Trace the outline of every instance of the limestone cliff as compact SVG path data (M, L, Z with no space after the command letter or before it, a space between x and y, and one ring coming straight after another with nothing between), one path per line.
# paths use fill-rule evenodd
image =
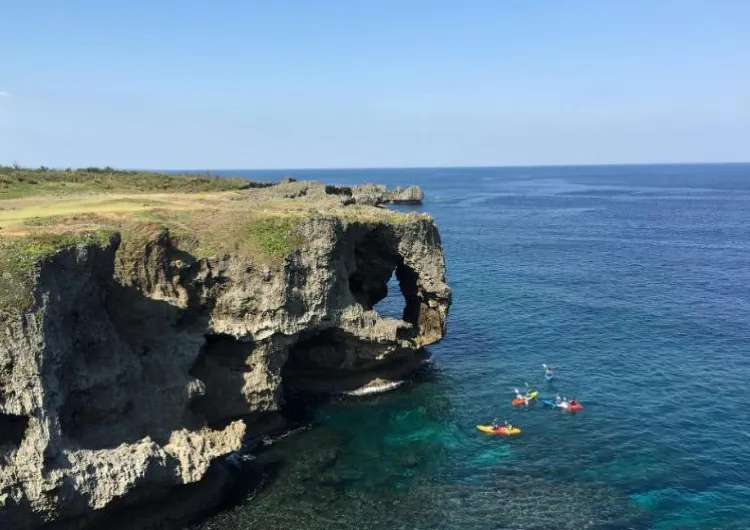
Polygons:
M426 215L371 214L360 206L354 215L310 209L293 226L296 244L276 262L256 260L242 252L224 251L203 255L193 252L184 235L164 226L132 238L127 232L114 232L108 242L69 245L39 259L32 270L32 305L18 310L0 310L0 528L24 530L52 524L54 528L86 528L102 509L121 509L166 495L173 487L202 481L214 460L237 450L254 429L254 418L283 407L284 387L311 390L351 390L366 383L389 367L410 366L424 347L444 336L450 299L440 238L434 222ZM395 273L406 303L402 320L384 319L372 308L387 295L387 281Z

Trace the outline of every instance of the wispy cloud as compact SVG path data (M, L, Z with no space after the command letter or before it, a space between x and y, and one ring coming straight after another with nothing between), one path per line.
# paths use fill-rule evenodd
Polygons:
M0 98L9 98L10 96L10 94L9 93L4 91L0 91Z

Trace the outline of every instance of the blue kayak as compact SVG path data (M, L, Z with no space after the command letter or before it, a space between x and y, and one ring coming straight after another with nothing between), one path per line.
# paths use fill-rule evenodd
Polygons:
M547 381L551 381L552 380L554 376L553 375L545 374L545 378Z

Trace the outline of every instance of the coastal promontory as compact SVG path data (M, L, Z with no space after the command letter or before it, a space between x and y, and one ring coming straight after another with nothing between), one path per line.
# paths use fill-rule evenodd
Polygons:
M432 218L422 213L401 213L384 208L383 203L422 200L421 190L393 194L376 186L364 190L289 179L277 184L202 175L170 175L97 169L59 171L0 168L0 528L37 529L136 528L134 520L122 516L143 505L154 518L141 526L156 525L164 515L156 507L163 498L207 505L219 482L216 463L237 452L263 431L265 418L284 409L286 396L292 392L325 394L356 391L409 375L426 356L425 347L443 338L451 298L440 237ZM375 306L388 295L388 282L394 274L405 303L401 319L381 317Z

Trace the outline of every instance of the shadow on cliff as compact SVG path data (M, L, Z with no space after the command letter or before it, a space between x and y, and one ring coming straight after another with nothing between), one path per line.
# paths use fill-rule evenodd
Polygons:
M338 394L360 391L369 385L384 385L410 378L429 358L429 352L425 349L394 349L385 361L379 357L383 347L376 342L370 343L364 341L352 334L336 328L331 328L320 332L299 341L290 348L288 358L282 369L282 383L287 396L301 393L324 394ZM400 331L405 335L412 332L408 328Z
M21 416L10 414L0 414L0 459L2 459L4 454L9 450L13 448L18 448L22 440L30 419L26 416Z
M194 308L180 309L166 302L149 298L135 288L122 286L111 280L101 295L72 305L74 309L49 326L64 330L70 336L69 355L65 356L59 375L65 398L59 409L61 432L83 449L104 449L138 441L148 436L161 445L167 443L172 432L179 429L200 427L205 419L193 416L187 405L191 399L189 371L199 354L205 339L198 323L207 318Z
M175 247L165 231L150 236L148 240L119 245L119 239L108 247L92 247L86 250L87 268L83 268L76 250L60 252L43 269L40 291L55 296L56 304L50 304L44 323L46 356L56 361L45 363L45 376L58 387L56 408L61 432L73 448L94 450L115 448L124 443L133 443L148 437L161 446L168 443L173 432L183 429L194 431L223 419L240 417L247 412L244 374L250 367L241 360L252 352L255 344L209 333L213 299L202 295L201 290L220 289L225 278L215 274L195 281L201 266L195 256ZM16 442L23 425L18 421L8 417L2 436ZM271 402L276 396L265 396Z

